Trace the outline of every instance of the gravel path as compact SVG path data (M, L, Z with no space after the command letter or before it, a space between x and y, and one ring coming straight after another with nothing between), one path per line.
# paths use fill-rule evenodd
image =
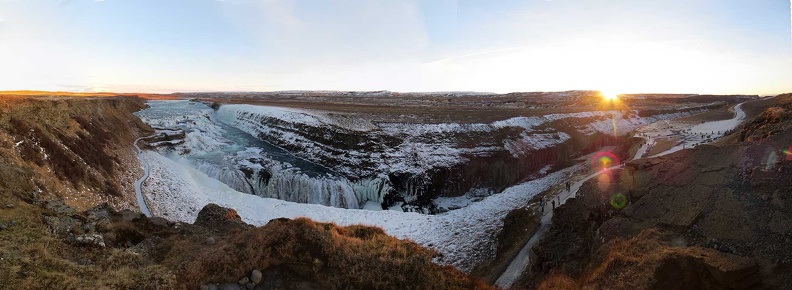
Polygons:
M140 211L148 217L152 216L146 201L142 194L141 186L145 181L148 177L150 173L150 168L148 163L146 160L142 150L139 148L138 143L140 140L154 136L153 134L152 136L142 137L136 139L133 144L137 151L137 156L144 168L144 175L140 179L136 180L134 184L136 195L138 206L139 204Z

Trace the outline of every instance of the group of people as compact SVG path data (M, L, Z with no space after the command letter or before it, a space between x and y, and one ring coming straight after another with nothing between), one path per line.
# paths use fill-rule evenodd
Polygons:
M552 206L553 210L555 209L556 205L556 201L558 201L558 202L559 207L561 205L560 200L560 194L555 197L550 199ZM544 213L544 208L546 204L546 196L542 195L540 202L540 211ZM569 181L567 181L565 185L566 185L566 187L567 191L571 193L571 185Z

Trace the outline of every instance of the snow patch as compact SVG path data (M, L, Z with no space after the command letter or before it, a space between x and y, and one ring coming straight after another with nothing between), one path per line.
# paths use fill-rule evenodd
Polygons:
M438 250L443 256L436 261L441 264L451 264L464 271L471 271L478 261L495 255L495 238L502 226L502 220L511 210L528 205L528 201L536 194L567 179L570 175L584 168L580 165L553 173L543 178L510 187L500 194L489 196L460 209L437 215L427 215L416 213L387 210L380 211L336 208L313 204L303 204L245 194L237 191L197 170L152 151L145 151L145 157L151 166L150 175L145 184L145 193L152 202L151 208L154 215L182 222L194 222L199 211L208 203L213 203L236 210L245 223L261 226L273 219L282 217L289 218L305 217L322 222L333 222L344 226L358 224L382 227L389 235L399 238L412 240L422 245Z

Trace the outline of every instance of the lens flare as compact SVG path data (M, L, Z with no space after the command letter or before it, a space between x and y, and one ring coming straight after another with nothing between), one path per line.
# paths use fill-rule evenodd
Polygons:
M604 152L599 152L592 157L591 165L593 169L600 170L605 169L609 167L619 165L620 163L619 159L612 152L606 151L602 151Z
M597 186L601 193L602 192L607 192L611 185L612 178L609 172L603 172L597 176Z
M792 145L785 150L783 150L784 156L785 156L785 160L789 161L792 160Z
M627 206L628 201L627 197L624 194L618 193L611 196L610 201L611 206L617 209L621 209Z

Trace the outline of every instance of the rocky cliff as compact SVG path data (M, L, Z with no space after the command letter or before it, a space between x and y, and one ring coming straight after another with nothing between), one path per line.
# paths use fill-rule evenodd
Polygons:
M107 201L117 208L136 208L133 185L136 177L142 174L132 144L135 139L151 129L131 114L145 107L144 101L134 97L115 97L1 96L0 102L0 155L5 167L0 173L7 176L0 181L0 187L26 200L58 198L81 211ZM20 187L8 183L24 183L29 185Z
M711 145L705 145L657 158L643 159L631 162L607 183L594 178L580 189L577 199L569 201L555 212L552 231L534 250L536 259L520 286L526 287L552 288L675 289L742 289L789 288L792 283L792 253L786 245L792 240L792 210L790 200L792 192L792 180L786 177L792 170L792 159L789 154L792 138L792 94L777 96L763 112L743 124L739 130ZM622 203L613 197L619 195L626 198Z

